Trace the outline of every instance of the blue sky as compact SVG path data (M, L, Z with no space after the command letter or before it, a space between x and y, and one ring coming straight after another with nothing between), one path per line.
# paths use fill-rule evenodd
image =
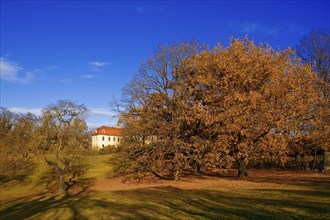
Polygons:
M230 36L239 37L247 36L257 42L267 42L275 48L294 47L304 35L313 29L330 27L330 1L191 1L27 1L11 1L1 0L0 54L1 68L1 94L0 105L18 113L32 112L39 115L42 108L61 99L76 100L92 110L87 122L90 128L105 125L115 125L117 119L111 109L110 103L113 97L120 98L121 89L138 70L139 64L150 56L153 49L159 45L182 40L196 40L212 46L221 41L226 45Z

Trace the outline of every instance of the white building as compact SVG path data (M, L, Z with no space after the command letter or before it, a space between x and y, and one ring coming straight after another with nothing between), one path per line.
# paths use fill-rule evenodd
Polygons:
M122 138L123 135L122 134L123 129L121 128L110 127L106 126L103 126L98 128L93 132L92 137L92 146L95 147L102 148L106 146L113 146L118 147Z

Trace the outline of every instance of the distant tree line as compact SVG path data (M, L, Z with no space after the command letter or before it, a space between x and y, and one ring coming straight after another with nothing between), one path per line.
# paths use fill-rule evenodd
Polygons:
M22 180L33 172L36 164L34 157L36 153L36 149L34 146L34 141L36 137L38 122L38 118L34 115L30 113L23 115L17 115L4 108L0 108L0 151L1 155L0 178L1 183L9 182L12 180Z
M252 164L269 163L284 166L296 153L308 145L300 143L310 142L309 149L329 148L330 127L329 94L329 33L317 40L316 44L323 47L320 52L309 51L311 59L299 58L292 49L274 50L267 44L256 44L246 38L240 39L231 39L228 48L220 44L213 48L194 42L185 42L173 43L167 46L159 46L148 60L142 63L139 71L122 91L122 98L117 104L120 115L119 123L125 128L126 135L117 158L113 161L116 173L137 180L151 175L161 178L179 180L182 175L215 175L225 168L237 167L239 177L247 177L247 167ZM306 36L299 47L300 52L308 42L315 38Z

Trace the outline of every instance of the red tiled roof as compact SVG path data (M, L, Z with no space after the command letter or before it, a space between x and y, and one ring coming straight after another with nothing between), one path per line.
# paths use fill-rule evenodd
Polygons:
M123 130L122 128L110 127L106 126L102 126L98 128L93 132L93 135L107 135L118 136L122 136Z

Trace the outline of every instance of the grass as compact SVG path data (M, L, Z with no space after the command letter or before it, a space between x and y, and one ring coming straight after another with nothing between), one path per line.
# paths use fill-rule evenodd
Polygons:
M221 183L210 186L201 187L196 185L196 189L189 189L171 183L154 186L121 190L106 190L98 191L87 189L83 189L75 194L66 197L58 194L36 192L31 187L29 191L37 193L33 195L21 195L10 189L11 194L1 194L0 205L0 219L330 219L330 177L326 175L319 179L312 175L308 178L296 178L288 176L286 180L275 175L273 178L260 175L247 180L229 179L233 184L240 184L240 187L225 186ZM105 179L109 168L103 169L108 158L106 156L86 158L93 166L88 176L94 178L98 181ZM204 183L202 179L195 184ZM267 183L268 179L276 183ZM253 187L261 184L263 187Z
M111 167L109 166L108 161L112 156L106 155L101 155L97 156L89 156L85 157L86 163L91 165L90 169L87 175L88 178L95 178L98 180L102 180L106 178L107 178L108 172L111 171Z
M64 198L56 195L42 195L34 197L9 199L1 202L1 207L0 215L2 219L23 219L27 218L34 219L220 219L330 219L330 203L329 199L330 193L313 190L288 190L282 189L278 190L274 189L270 190L251 190L231 191L220 189L190 190L185 190L172 187L155 187L157 188L129 190L110 192L85 192L69 197Z

